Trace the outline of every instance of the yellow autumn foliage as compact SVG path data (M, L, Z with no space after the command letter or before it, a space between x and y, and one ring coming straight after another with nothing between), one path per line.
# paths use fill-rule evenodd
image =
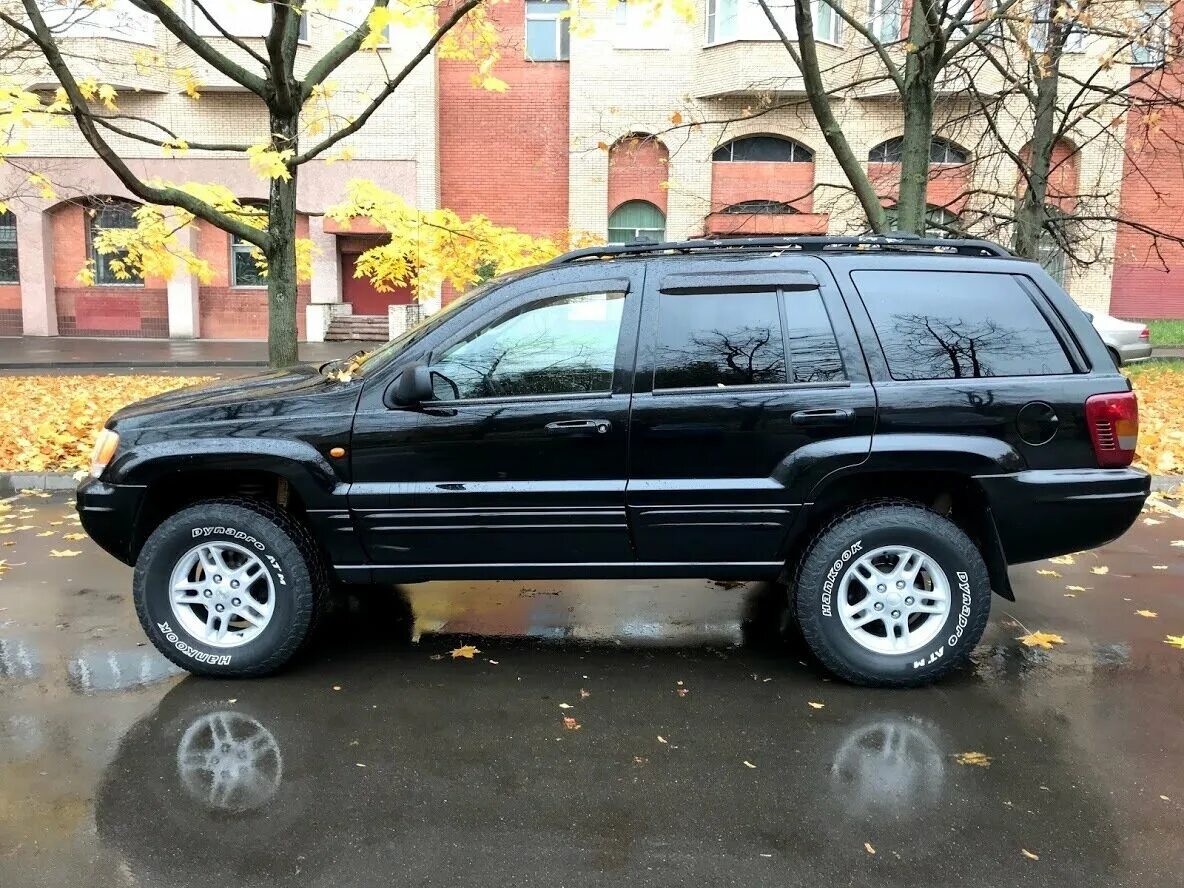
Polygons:
M116 410L132 402L184 386L208 382L213 377L63 375L59 376L0 376L0 472L71 472L88 467L94 440L107 418Z
M1157 364L1143 368L1133 368L1129 374L1139 399L1139 415L1140 425L1136 464L1154 474L1167 475L1184 474L1184 361L1167 364Z

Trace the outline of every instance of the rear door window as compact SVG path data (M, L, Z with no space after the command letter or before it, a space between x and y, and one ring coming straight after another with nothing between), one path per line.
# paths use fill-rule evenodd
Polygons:
M852 272L852 278L871 317L893 380L945 379L1068 374L1073 370L1064 348L1029 294L1012 275L996 273L876 270Z
M792 383L842 382L847 379L831 322L819 291L788 291L783 293L788 348Z
M660 294L654 389L666 389L782 384L787 382L785 346L776 292L755 292Z

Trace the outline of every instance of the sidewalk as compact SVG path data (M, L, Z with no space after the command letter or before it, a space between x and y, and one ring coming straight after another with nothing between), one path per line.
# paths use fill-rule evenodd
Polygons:
M267 367L267 346L266 342L211 340L152 340L67 337L0 337L0 368L9 370L117 368ZM348 355L362 348L373 348L377 343L346 342L300 343L299 356L302 362L317 364Z

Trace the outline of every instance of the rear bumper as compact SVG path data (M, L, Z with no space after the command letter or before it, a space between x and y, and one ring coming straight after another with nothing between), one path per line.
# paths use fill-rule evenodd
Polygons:
M1005 475L977 476L977 480L988 497L1008 564L1022 563L1100 546L1121 536L1136 520L1150 491L1150 476L1141 470L1127 469L1038 470Z
M1127 364L1143 362L1151 358L1153 349L1152 345L1148 342L1141 341L1136 343L1116 345L1116 348L1124 365Z
M135 485L113 485L91 477L80 485L76 493L76 506L84 530L99 546L124 563L130 565L135 561L131 551L138 514L147 487Z

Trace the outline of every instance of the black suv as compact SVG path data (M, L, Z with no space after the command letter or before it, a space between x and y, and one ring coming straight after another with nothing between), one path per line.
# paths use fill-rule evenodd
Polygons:
M84 527L102 547L134 568L134 600L143 628L165 656L196 674L251 677L275 670L302 647L335 584L384 584L446 578L586 578L669 577L789 581L789 618L824 665L851 682L895 686L927 683L965 659L984 631L992 592L1012 598L1006 566L1097 546L1120 536L1135 520L1149 491L1149 475L1130 468L1137 436L1137 400L1084 313L1040 267L986 241L866 237L697 241L587 249L487 282L383 347L361 357L161 395L118 411L99 439L92 474L76 495Z

